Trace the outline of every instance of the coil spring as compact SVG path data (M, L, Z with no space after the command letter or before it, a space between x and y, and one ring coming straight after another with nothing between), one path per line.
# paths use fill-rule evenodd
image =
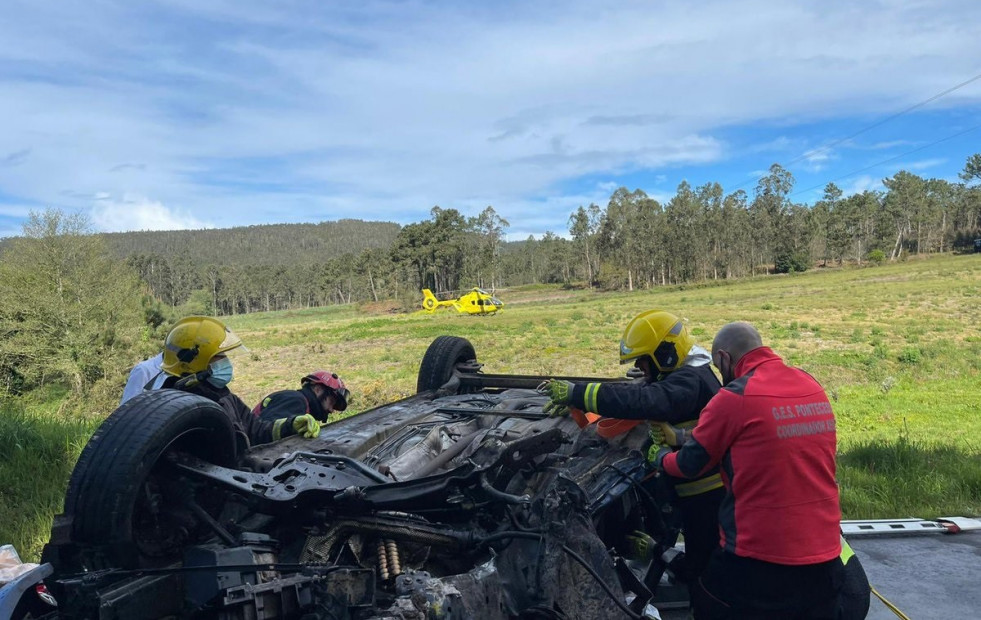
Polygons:
M378 566L379 576L382 581L386 581L389 577L388 562L385 544L385 540L379 539L377 545Z
M392 577L396 577L401 574L401 570L399 554L397 544L393 539L386 539L385 544L387 552L389 569Z

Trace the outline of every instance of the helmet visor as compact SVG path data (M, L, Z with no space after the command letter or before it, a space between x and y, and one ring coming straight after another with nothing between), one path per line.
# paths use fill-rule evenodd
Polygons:
M249 352L248 348L243 344L241 339L232 331L226 327L225 332L225 337L224 339L218 348L217 352L221 353L226 352Z
M334 389L335 401L335 410L342 411L346 409L348 405L348 401L350 394L349 390L344 387Z

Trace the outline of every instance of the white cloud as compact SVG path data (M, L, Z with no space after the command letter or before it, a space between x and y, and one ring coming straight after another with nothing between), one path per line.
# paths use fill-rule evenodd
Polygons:
M562 227L580 177L600 178L619 186L618 175L721 162L740 146L723 137L725 128L815 122L842 117L882 117L973 75L981 41L965 24L981 22L981 3L964 0L930 3L884 1L875 5L836 6L817 1L778 4L765 0L648 3L627 2L599 11L593 2L571 2L556 12L552 3L518 2L492 6L428 2L283 5L244 0L170 0L157 4L110 2L88 5L10 2L0 23L0 61L7 61L0 104L0 158L17 165L0 166L0 192L22 201L89 209L96 194L148 196L137 207L105 197L97 202L92 218L113 229L319 220L352 217L410 222L424 219L433 205L468 209L489 204L522 229ZM932 109L981 101L981 83L932 104ZM790 153L808 144L780 136L763 147ZM818 171L829 163L812 156L805 166ZM181 214L163 205L181 205Z
M32 210L39 211L43 210L43 209L26 205L14 204L0 204L0 216L15 218L26 218Z
M865 191L885 191L881 177L875 177L868 175L861 175L840 186L844 196L848 196L861 193Z
M100 232L115 232L135 230L173 230L215 228L213 224L198 219L181 210L169 208L159 202L150 200L144 197L127 195L117 200L100 193L101 198L97 200L92 210L92 223Z
M802 156L806 169L811 172L818 172L826 168L829 161L837 158L833 150L826 147L820 148L808 151Z
M857 147L860 148L865 148L871 150L884 150L891 149L902 146L907 146L915 143L910 140L889 140L887 141L876 142L863 147Z
M945 158L931 158L900 165L898 169L914 171L920 171L946 164L948 160Z
M798 139L793 139L787 136L782 135L774 139L762 143L751 145L747 150L752 153L779 152L794 151L799 150L802 146L802 142Z

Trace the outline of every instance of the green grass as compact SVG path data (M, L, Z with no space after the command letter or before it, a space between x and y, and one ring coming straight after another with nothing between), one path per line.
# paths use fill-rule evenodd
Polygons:
M14 543L24 561L36 561L48 536L54 514L61 512L65 489L72 469L87 439L98 427L100 420L91 418L70 417L59 411L57 403L63 398L64 394L48 393L45 399L40 402L23 399L16 403L7 403L0 410L0 497L0 541Z
M981 397L978 387L981 364L981 255L938 257L870 268L822 269L807 273L612 293L544 285L497 291L507 307L493 316L463 316L452 312L395 314L351 306L226 317L226 321L246 342L251 354L236 356L233 390L251 405L271 391L298 386L299 377L318 367L337 371L353 391L350 414L412 394L421 357L434 337L447 333L469 338L488 372L620 376L626 369L618 364L618 340L626 323L643 309L664 308L687 318L698 343L708 347L715 332L728 321L747 320L759 327L766 344L819 379L831 395L838 418L842 503L846 518L981 514L978 470L981 466ZM60 395L38 395L35 405L7 407L0 420L0 494L0 542L15 542L31 558L48 532L52 513L58 510L70 466L95 423L67 419L59 413ZM85 410L107 415L112 406L94 404ZM21 448L8 449L12 437L17 437Z
M901 437L897 440L874 439L856 443L839 456L838 478L840 483L843 513L849 518L899 518L908 517L933 518L943 516L971 515L981 513L981 463L976 452L972 453L947 442L916 442Z

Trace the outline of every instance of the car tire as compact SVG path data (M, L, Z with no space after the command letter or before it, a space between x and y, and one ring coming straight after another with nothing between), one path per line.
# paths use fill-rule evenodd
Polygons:
M470 361L476 361L476 354L473 346L466 338L444 335L438 337L431 343L423 357L420 367L417 382L417 393L438 389L450 379L457 364Z
M110 415L94 434L82 452L70 479L63 512L70 518L70 541L77 546L99 546L108 561L117 566L144 564L135 552L134 522L140 495L161 458L170 451L180 451L219 465L232 466L235 460L235 438L232 423L220 405L204 397L176 390L154 390L140 395L126 402Z

